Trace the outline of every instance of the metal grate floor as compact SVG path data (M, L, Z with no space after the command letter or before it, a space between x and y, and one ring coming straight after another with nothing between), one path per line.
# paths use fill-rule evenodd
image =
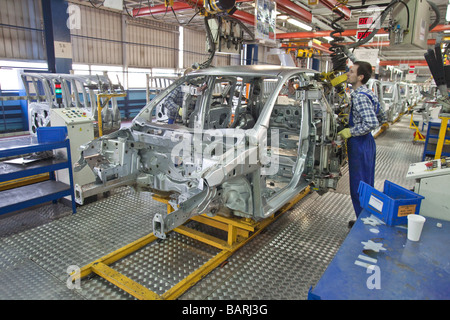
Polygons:
M70 208L60 204L45 205L0 217L0 299L37 299L58 300L75 299L98 300L126 300L134 298L103 279L95 276L81 281L81 289L69 289L66 284L69 266L81 267L151 232L153 214L165 210L165 206L153 200L149 193L137 193L129 188L118 188L108 197L78 208L77 214L72 215ZM224 266L217 268L181 296L180 300L190 299L207 300L257 300L261 299L294 300L306 299L309 288L317 283L348 233L347 224L354 216L348 188L348 171L345 167L337 190L321 196L314 192L303 199L249 243L234 254ZM172 233L165 241L152 243L132 255L113 264L113 268L161 295L215 255L219 250L179 234ZM410 163L420 161L424 144L412 144L413 130L409 129L409 117L405 116L377 139L377 159L375 188L382 190L385 179L411 189L414 183L405 180L406 172Z

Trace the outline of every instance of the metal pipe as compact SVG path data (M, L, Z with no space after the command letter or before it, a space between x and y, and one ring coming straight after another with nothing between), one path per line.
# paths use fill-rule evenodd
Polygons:
M297 18L303 21L303 22L310 23L312 22L312 13L301 7L297 5L289 0L275 0L280 9L280 10L285 12L294 18Z
M175 11L185 10L189 9L193 9L195 6L201 8L204 4L204 0L199 0L194 3L194 7L187 2L183 1L178 1L173 3L172 8L167 8L165 4L156 5L152 7L148 7L134 8L132 12L133 17L147 16L152 14L154 15L158 14L162 14L173 9ZM245 2L252 2L255 0L236 0L236 3Z
M323 30L319 31L301 32L283 33L276 34L276 39L289 39L293 38L304 39L310 39L320 37L330 36L330 33L334 30ZM435 33L441 32L443 31L450 30L450 25L445 25L441 24L432 29L430 32ZM342 32L341 36L355 36L357 32L363 29L349 29ZM380 29L376 34L389 34L389 32L384 30L385 29Z
M326 7L333 11L337 11L343 15L345 20L349 20L351 17L351 10L347 7L341 4L339 1L335 0L320 0L320 3Z

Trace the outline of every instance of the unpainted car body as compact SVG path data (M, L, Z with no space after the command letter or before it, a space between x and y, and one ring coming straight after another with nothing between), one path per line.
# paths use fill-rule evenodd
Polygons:
M401 112L402 113L406 112L413 102L412 99L411 89L408 83L404 82L399 82L400 93L403 104Z
M402 112L403 112L404 106L400 91L399 82L388 82L382 81L383 95L383 99L385 103L388 110L390 110L386 113L388 122L392 122L397 119Z
M380 109L384 110L385 115L386 113L386 117L387 119L390 112L389 107L389 106L383 98L383 89L382 84L380 80L371 78L367 83L367 87L374 92L377 97L380 104ZM378 127L376 129L372 130L372 135L376 136L378 132L380 132L381 127L384 123L380 123Z
M166 238L165 233L179 226L195 215L204 214L246 217L257 221L269 217L309 185L321 193L336 187L344 160L344 154L337 137L338 130L336 113L324 98L322 84L314 79L314 71L288 67L256 65L212 68L195 71L179 79L145 106L132 122L131 126L102 137L82 146L81 156L74 170L89 165L97 177L96 186L130 185L141 191L153 192L170 198L169 202L175 211L169 214L157 212L153 219L153 233L160 238ZM177 121L170 125L157 111L163 110L171 93L177 90L183 92L182 106Z

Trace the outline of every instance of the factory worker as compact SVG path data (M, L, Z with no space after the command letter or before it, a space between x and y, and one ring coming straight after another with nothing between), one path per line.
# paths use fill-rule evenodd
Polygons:
M371 131L377 128L379 124L377 116L381 119L385 117L384 112L379 106L379 101L375 94L367 88L366 84L372 75L372 67L370 63L362 61L356 61L347 74L348 79L347 81L352 87L353 91L351 94L351 108L349 116L349 127L344 129L338 133L343 139L347 139L347 147L351 198L357 219L362 210L359 199L358 188L361 180L373 187L374 186L376 147ZM355 221L349 221L349 227L351 227Z

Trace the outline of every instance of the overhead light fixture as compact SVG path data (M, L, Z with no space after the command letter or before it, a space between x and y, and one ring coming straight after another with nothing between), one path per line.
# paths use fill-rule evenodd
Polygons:
M323 37L323 38L330 42L331 41L335 40L333 39L335 38L328 36L327 36Z
M312 30L312 27L305 24L297 20L290 18L288 18L287 21L289 23L305 30L310 31Z
M286 20L290 17L287 15L278 15L276 18L280 20Z

